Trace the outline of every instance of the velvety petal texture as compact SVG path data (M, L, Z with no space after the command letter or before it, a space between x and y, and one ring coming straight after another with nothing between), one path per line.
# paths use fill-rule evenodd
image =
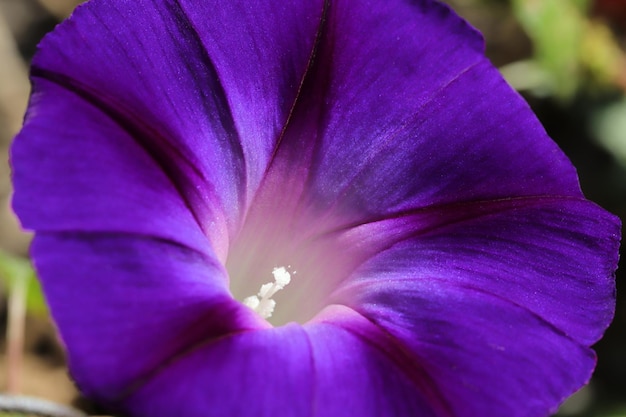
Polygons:
M36 231L31 253L68 355L70 372L81 390L105 409L132 417L297 416L546 417L590 378L596 361L592 348L612 320L620 220L583 198L573 166L547 135L523 99L512 91L484 56L482 36L445 6L434 0L230 0L90 0L43 40L32 64L33 91L25 123L10 152L15 190L13 205L25 228ZM271 318L244 300L263 300L279 265L289 271L290 281L276 293Z
M32 70L35 94L32 102L39 110L38 95L51 95L47 100L59 100L50 83L66 91L62 105L73 106L78 113L94 107L106 121L91 121L93 128L87 128L84 121L79 126L62 126L70 132L59 132L59 136L26 131L25 135L39 138L42 150L61 146L66 160L84 160L92 155L99 156L100 146L111 146L119 153L132 146L140 148L160 172L145 175L165 175L201 228L224 253L228 245L228 238L236 229L245 208L247 196L259 181L289 112L308 64L323 6L310 1L294 7L288 3L276 9L272 2L252 8L244 3L227 6L195 1L188 5L173 1L134 0L106 1L79 8L67 22L47 37L33 61ZM50 227L50 218L56 223L72 217L66 206L75 205L71 198L37 193L43 215L30 206L28 227L39 229ZM101 124L115 124L119 135L130 135L136 144L98 144ZM66 140L58 143L56 137L73 135L71 130L83 132L82 142L91 151L78 147ZM61 178L64 173L49 167L45 177L35 181L49 188L51 178ZM17 170L16 188L30 192L32 186L21 186L21 175ZM36 120L26 124L26 129L36 130L40 117L38 112ZM72 113L64 112L64 125L74 120ZM220 40L202 38L205 30ZM28 146L26 158L38 159L30 151ZM92 187L103 196L108 190ZM212 56L209 46L220 53ZM230 27L236 21L244 27ZM106 175L121 175L113 170ZM95 172L85 178L100 176ZM18 212L21 198L16 198ZM78 106L70 100L81 100Z
M72 373L79 387L89 396L99 400L114 403L127 396L134 386L149 378L174 358L185 354L196 346L220 338L225 334L266 327L266 323L251 310L232 298L228 291L223 267L211 257L179 246L170 242L119 234L39 233L33 242L32 251L50 306L71 356Z
M34 90L23 130L12 148L12 160L14 167L13 181L17 189L13 204L20 217L24 227L44 232L110 232L129 233L171 240L200 252L207 252L209 242L172 182L154 159L134 140L133 136L101 110L76 94L50 81L34 78Z
M325 210L340 210L359 221L404 210L440 204L528 195L560 195L581 196L574 169L567 159L546 134L524 101L514 94L484 56L482 37L447 8L428 2L395 1L383 2L374 0L360 2L340 1L330 2L316 57L285 135L272 170L278 171L267 180L271 188L267 193L269 198L292 191L291 199L314 206L318 215Z
M613 305L605 301L613 297L615 289L611 276L616 261L601 255L618 251L614 236L620 232L612 220L599 221L604 212L591 203L578 200L520 200L492 204L490 212L430 230L399 242L364 264L335 296L381 327L415 355L435 381L456 415L540 415L561 401L578 387L566 381L587 381L595 364L595 354L586 347L598 340L613 315ZM509 386L504 396L502 389Z
M170 364L161 372L156 373L129 401L127 407L133 415L160 417L179 415L188 417L246 415L269 417L278 415L293 416L312 416L315 377L308 338L301 326L293 324L269 330L254 331L230 335L197 348Z

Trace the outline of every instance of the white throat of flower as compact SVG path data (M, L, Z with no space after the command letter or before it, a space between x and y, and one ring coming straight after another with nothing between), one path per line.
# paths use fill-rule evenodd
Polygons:
M285 267L277 267L272 270L272 274L274 278L274 282L270 282L262 285L257 295L246 297L243 301L244 304L254 310L262 317L266 319L272 316L276 303L272 298L275 293L281 290L291 282L291 275Z

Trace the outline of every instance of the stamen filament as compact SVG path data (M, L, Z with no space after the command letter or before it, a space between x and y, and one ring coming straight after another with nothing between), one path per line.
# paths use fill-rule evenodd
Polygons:
M271 297L277 292L281 290L291 282L291 275L285 267L275 267L272 272L274 278L274 282L267 283L262 285L257 295L250 296L244 299L243 303L258 313L262 317L267 319L272 316L276 303Z

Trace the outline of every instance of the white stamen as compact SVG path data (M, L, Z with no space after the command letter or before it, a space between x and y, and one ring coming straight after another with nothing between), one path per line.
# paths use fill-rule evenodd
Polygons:
M260 303L260 301L258 297L256 296L250 296L246 298L243 301L244 304L254 310L256 310Z
M281 268L274 268L272 272L273 275L276 283L277 284L283 288L290 283L291 279L291 274L283 267L279 267Z
M258 296L262 298L271 298L274 294L275 292L279 290L275 284L273 283L267 283L263 285L262 285L258 293Z
M272 316L276 303L274 300L270 299L263 299L255 310L260 315L264 318L268 318Z
M262 285L257 295L248 297L243 300L243 303L258 313L262 318L268 318L272 316L276 303L271 297L280 290L290 283L291 279L291 275L285 267L278 267L273 269L272 273L274 278L274 282L267 283Z

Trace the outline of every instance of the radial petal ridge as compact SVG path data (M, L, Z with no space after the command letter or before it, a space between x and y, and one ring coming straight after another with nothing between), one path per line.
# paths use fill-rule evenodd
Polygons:
M226 275L222 265L213 256L191 250L171 242L130 235L88 233L37 233L32 246L32 255L62 340L67 347L70 372L84 394L100 401L115 404L169 360L187 352L191 347L225 335L251 329L260 329L268 326L255 313L232 298L228 291Z
M614 276L619 242L619 224L616 219L594 204L581 199L542 199L531 204L509 205L508 209L452 223L400 240L362 265L333 296L334 301L349 306L388 332L417 356L451 405L456 416L507 415L542 416L587 382L595 365L595 353L588 347L599 339L613 317L615 290Z
M148 415L152 417L169 417L173 415L183 415L187 417L225 416L245 416L253 414L262 417L271 417L276 415L297 417L313 416L312 403L315 376L312 366L309 338L299 325L292 324L278 328L235 334L199 348L173 363L156 375L126 400L125 407L134 415ZM227 360L234 356L238 360Z

